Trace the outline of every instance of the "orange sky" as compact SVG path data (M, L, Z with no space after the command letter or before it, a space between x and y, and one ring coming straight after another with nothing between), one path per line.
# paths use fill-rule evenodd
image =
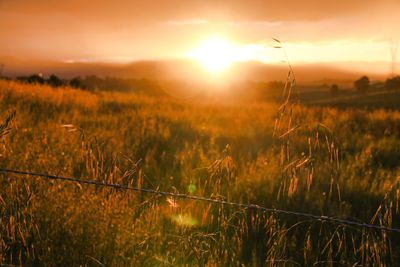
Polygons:
M125 0L114 1L98 0L70 0L66 1L44 0L0 0L0 57L9 56L16 57L53 59L65 61L93 61L124 62L133 60L164 59L184 57L186 52L211 36L219 36L231 40L235 45L252 49L251 59L267 62L279 61L281 57L271 47L271 37L278 38L284 42L290 58L294 62L370 61L390 61L389 39L400 39L398 28L400 24L400 0L290 0L286 1L268 0L245 1L241 0L164 0L160 1L150 0L145 1Z

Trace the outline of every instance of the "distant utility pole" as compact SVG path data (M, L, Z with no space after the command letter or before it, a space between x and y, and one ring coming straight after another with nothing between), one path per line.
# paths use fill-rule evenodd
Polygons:
M393 78L396 74L397 55L398 49L398 40L393 40L393 38L390 42L391 56L391 74Z

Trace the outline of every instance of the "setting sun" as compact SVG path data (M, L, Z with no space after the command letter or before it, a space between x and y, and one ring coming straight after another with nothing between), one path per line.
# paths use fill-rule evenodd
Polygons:
M192 51L188 53L188 57L196 60L200 63L209 71L213 73L218 73L222 72L228 68L235 60L235 47L231 43L224 39L220 38L213 38L205 41Z

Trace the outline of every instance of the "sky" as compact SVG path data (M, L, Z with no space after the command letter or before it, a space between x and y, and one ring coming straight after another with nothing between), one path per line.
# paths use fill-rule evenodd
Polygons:
M331 62L354 61L391 61L391 43L395 44L400 38L398 27L400 23L400 0L394 0L273 0L159 0L148 0L144 1L130 0L109 1L105 0L0 0L0 57L38 58L68 62L83 61L108 62L126 62L140 60L155 60L185 58L203 42L217 38L227 41L246 60L255 60L268 63L282 60L282 53L273 48L276 44L271 38L279 39L283 44L288 56L292 62Z

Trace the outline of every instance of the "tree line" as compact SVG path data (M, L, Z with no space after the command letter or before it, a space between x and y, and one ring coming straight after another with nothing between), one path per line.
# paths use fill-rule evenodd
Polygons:
M69 86L75 88L84 90L97 91L97 90L106 91L135 92L154 95L165 94L158 82L154 80L142 79L128 79L109 77L104 78L93 75L82 77L78 76L70 79L62 79L54 74L52 74L46 78L41 74L34 74L29 76L21 76L17 77L17 80L27 83L34 84L46 84L55 88L65 86ZM363 76L354 81L353 85L357 93L365 93L372 89L377 90L381 90L396 91L400 89L400 76L398 75L387 79L385 82L372 84L368 76ZM270 98L272 94L281 90L285 85L281 82L274 81L276 82L261 82L253 83L249 82L245 83L246 89L240 88L232 88L236 93L240 92L263 98L267 96ZM330 85L330 92L332 96L337 96L340 92L340 87L336 84Z
M103 78L93 75L82 77L78 76L70 79L62 79L57 76L53 74L46 78L41 74L33 74L29 76L20 76L16 78L17 80L25 83L34 84L46 84L55 88L66 86L68 86L79 89L93 91L106 91L135 92L139 92L149 94L158 94L162 93L160 86L157 81L150 80L146 79L128 79L108 77Z
M398 91L400 88L400 77L399 75L389 78L383 83L379 83L372 85L370 80L369 77L364 75L364 76L360 77L359 79L355 80L353 84L355 89L358 93L365 93L371 89L375 89L393 91ZM338 95L339 93L339 87L337 84L333 84L330 88L330 93L334 96Z

